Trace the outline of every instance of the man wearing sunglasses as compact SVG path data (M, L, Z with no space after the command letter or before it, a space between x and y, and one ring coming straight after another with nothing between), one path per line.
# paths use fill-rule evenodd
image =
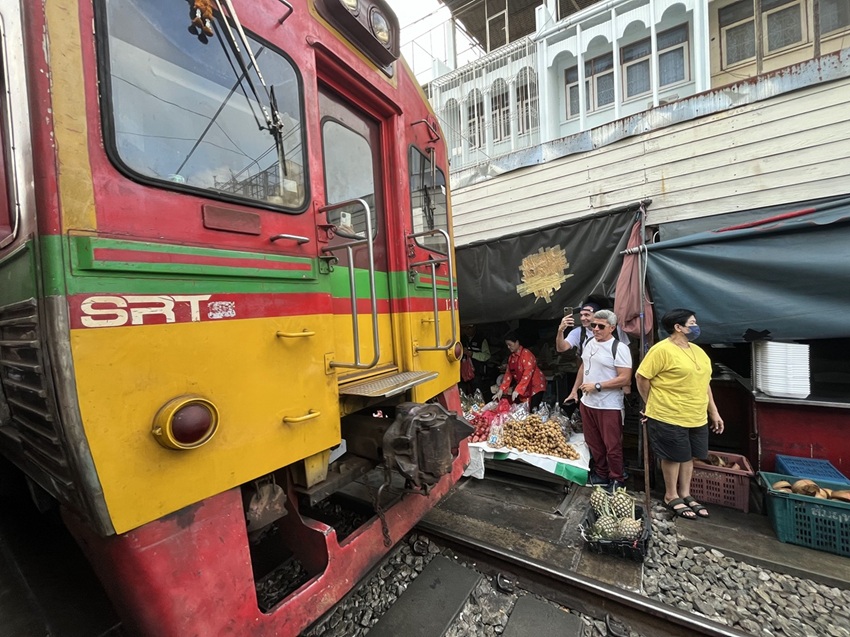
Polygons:
M582 395L579 406L582 420L584 435L594 461L594 469L590 476L590 484L606 484L612 492L624 484L624 463L622 445L622 429L624 404L623 388L631 385L632 361L629 348L614 338L614 331L617 326L617 316L609 310L599 310L594 313L589 325L594 337L587 342L582 351L577 383ZM575 389L566 400L574 400L578 397Z

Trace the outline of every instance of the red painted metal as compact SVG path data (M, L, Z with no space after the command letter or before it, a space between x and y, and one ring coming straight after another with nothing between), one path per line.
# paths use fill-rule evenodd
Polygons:
M760 443L760 470L775 471L775 455L780 454L828 460L841 472L847 475L850 470L850 438L847 433L850 422L850 410L846 409L782 403L756 402L755 407Z
M200 321L296 316L321 314L323 309L328 307L327 294L318 293L310 294L303 293L296 295L290 293L234 294L213 294L201 303ZM68 297L72 329L87 327L82 323L83 312L81 308L82 303L93 296L138 296L138 292L122 291L114 295L92 294L77 294ZM433 299L413 297L394 301L394 312L433 312ZM237 315L211 319L206 312L209 303L232 303ZM174 323L187 323L192 321L191 305L185 301L174 305ZM350 315L351 306L349 299L333 299L330 308L335 315ZM370 299L358 299L357 308L360 315L368 315L371 310ZM377 299L378 314L387 314L390 310L390 302L385 299ZM163 290L146 296L186 296L182 293L171 293L163 282ZM149 315L144 318L145 324L166 323L163 316ZM138 300L133 303L140 306L157 304L153 301L146 303ZM114 307L114 303L105 304L101 302L97 308ZM444 306L441 311L449 311Z
M250 637L295 637L341 599L385 554L381 524L375 516L340 545L332 528L292 512L282 520L289 545L305 551L301 561L313 578L267 614L260 611L257 604L240 489L233 489L122 535L105 538L97 536L73 514L65 512L65 521L97 571L129 634L162 637L214 637L236 635ZM393 544L398 542L453 485L468 462L468 450L464 440L451 474L443 477L427 496L408 494L384 513Z
M186 254L166 251L158 252L151 252L140 250L109 248L94 248L93 253L95 259L107 263L113 262L182 264L247 268L252 268L260 270L285 271L311 271L313 265L308 262L289 262L271 261L258 258L240 258L220 257L195 254Z

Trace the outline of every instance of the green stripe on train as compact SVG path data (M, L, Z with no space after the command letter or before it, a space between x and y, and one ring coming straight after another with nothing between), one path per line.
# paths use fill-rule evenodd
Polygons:
M52 235L40 238L43 255L46 294L62 295L67 282L67 294L129 293L144 294L162 293L165 280L169 292L177 294L232 293L325 293L340 297L350 296L348 268L336 265L334 275L319 274L320 260L246 252L107 239L102 240L89 237L69 237L66 243L61 236ZM407 272L376 273L375 282L377 299L395 297L431 298L431 288L410 283ZM220 259L265 260L277 264L307 265L310 269L299 272L239 266L167 263L170 255L209 257ZM107 262L95 260L94 249L100 247L151 253L162 256L162 261L155 263L133 262ZM360 268L354 273L358 299L369 298L368 271ZM447 280L438 278L438 298L448 298Z

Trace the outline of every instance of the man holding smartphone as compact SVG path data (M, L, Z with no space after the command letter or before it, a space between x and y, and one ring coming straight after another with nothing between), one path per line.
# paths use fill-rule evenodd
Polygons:
M576 347L579 356L584 345L593 335L589 327L591 321L594 313L601 308L598 304L592 302L588 302L583 304L579 312L579 318L582 326L575 326L575 322L572 313L564 316L559 326L556 336L556 350L559 352L564 352ZM564 334L566 330L570 330L565 338Z

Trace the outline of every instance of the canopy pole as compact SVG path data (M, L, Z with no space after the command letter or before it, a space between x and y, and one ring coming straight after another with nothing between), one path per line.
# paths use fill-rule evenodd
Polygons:
M641 243L638 250L639 268L639 287L640 309L639 315L640 335L640 348L639 359L643 360L646 349L646 342L645 307L646 303L645 288L645 278L647 254L645 240L646 212L645 205L640 203L640 235ZM645 498L645 514L648 520L651 513L649 441L648 436L648 427L646 417L642 415L640 419L642 429L643 447L644 488Z

